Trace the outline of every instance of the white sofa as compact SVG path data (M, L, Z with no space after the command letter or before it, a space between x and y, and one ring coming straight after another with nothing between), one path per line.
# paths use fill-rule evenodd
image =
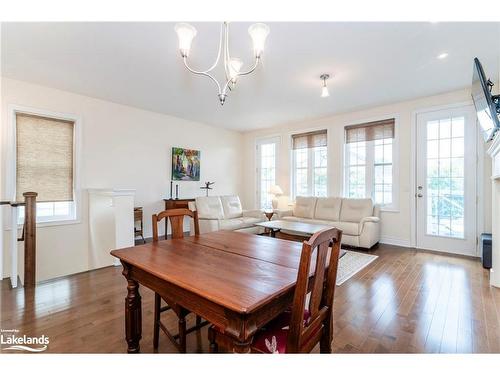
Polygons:
M268 220L262 210L243 210L239 197L235 195L225 196L199 197L195 199L195 202L189 202L189 209L198 211L200 233L205 233L220 230L234 230L255 233L260 233L264 230L253 225L256 223ZM191 221L191 234L194 234L194 226Z
M292 209L286 210L275 210L276 215L272 218L283 220L322 224L330 224L342 230L342 243L346 245L364 248L370 248L379 242L380 236L380 206L374 205L371 199L357 199L330 197L326 198L306 197L297 197Z

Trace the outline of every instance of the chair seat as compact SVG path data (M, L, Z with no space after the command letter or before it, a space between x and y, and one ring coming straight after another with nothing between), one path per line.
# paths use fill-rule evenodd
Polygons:
M291 310L287 310L258 331L254 337L252 346L256 351L265 353L280 354L286 353L286 347L289 329L289 323L292 315ZM310 316L309 310L305 310L303 320L304 326L308 323ZM320 325L311 335L311 336L319 330L321 327Z

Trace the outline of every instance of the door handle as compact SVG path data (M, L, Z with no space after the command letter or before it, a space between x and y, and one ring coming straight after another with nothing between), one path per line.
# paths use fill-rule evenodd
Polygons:
M419 193L417 195L418 199L419 198L423 197L423 194Z

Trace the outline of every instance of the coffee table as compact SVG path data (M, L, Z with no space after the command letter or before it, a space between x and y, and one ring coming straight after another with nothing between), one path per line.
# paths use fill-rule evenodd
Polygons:
M309 237L313 234L319 231L326 229L333 228L333 226L326 225L320 224L313 224L301 222L294 222L282 220L276 220L272 221L268 221L256 223L255 225L261 227L268 229L270 232L271 237L276 237L276 233L282 230L291 231L297 233L298 236Z
M256 223L255 225L261 227L266 228L271 237L275 238L277 233L283 230L290 231L294 232L293 239L307 240L315 233L322 230L327 229L333 228L333 226L321 224L316 224L301 222L296 222L281 220L277 220L273 221L268 221ZM346 252L345 250L341 249L339 257L345 256Z

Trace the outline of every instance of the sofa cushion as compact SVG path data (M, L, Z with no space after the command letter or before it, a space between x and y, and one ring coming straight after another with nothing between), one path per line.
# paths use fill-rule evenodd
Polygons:
M355 236L360 236L360 227L359 223L353 222L337 222L325 220L309 219L304 219L293 217L285 217L280 220L295 222L301 222L311 224L327 225L338 228L344 232L343 234ZM289 231L284 231L287 233Z
M373 212L373 204L371 198L365 199L359 199L343 198L342 203L340 215L340 222L353 222L360 223L361 219L365 217L372 216Z
M219 224L220 226L220 230L235 230L243 227L243 221L239 218L235 218L231 219L226 219L220 220Z
M314 215L315 208L317 199L316 197L303 197L297 196L293 210L293 216L298 217L304 218L308 218L312 219Z
M262 217L255 217L247 216L241 218L243 224L245 228L254 226L254 224L258 223L263 221Z
M334 221L339 221L340 212L342 200L341 198L330 197L328 198L317 198L316 207L314 217L314 219Z
M243 218L238 218L226 219L220 220L220 229L223 230L236 230L246 228L250 228L254 226L254 224L263 221L259 218L251 217L241 217Z
M233 195L229 195L227 196L221 196L220 198L222 205L224 213L224 218L229 219L233 218L242 217L243 211L239 196Z
M333 226L343 231L343 234L354 236L359 236L360 234L360 227L359 223L353 222L335 222L330 224L334 225Z
M224 213L221 201L219 197L196 197L196 208L198 212L199 219L224 219Z

